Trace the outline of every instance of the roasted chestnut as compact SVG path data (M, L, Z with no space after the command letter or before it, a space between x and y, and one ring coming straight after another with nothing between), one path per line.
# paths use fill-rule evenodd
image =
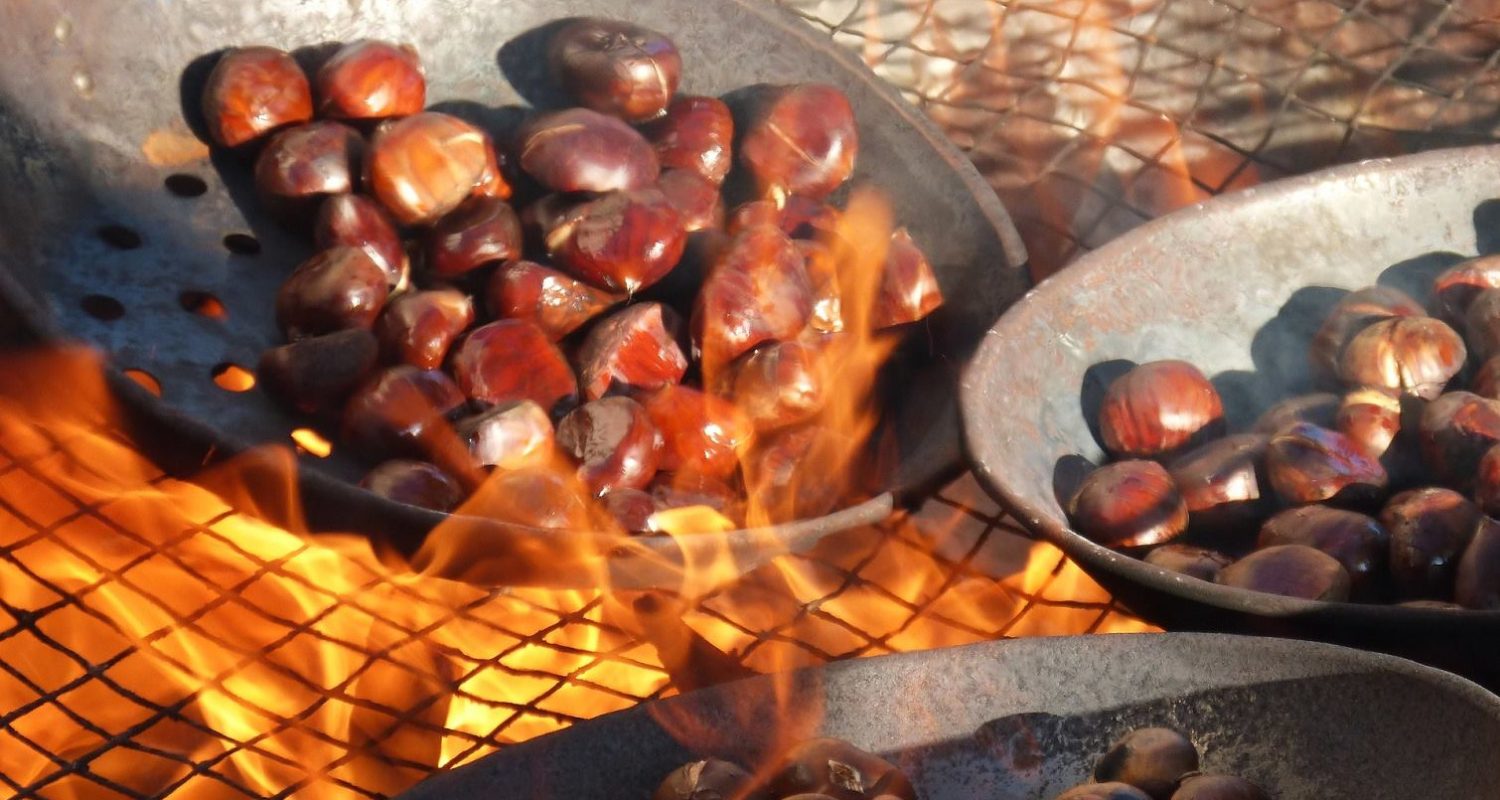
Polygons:
M724 214L718 185L689 170L673 169L662 172L656 186L679 213L684 231L691 232L722 226Z
M1494 400L1500 400L1500 356L1495 356L1483 361L1470 383L1469 391L1482 397Z
M1359 599L1369 599L1379 592L1390 546L1390 534L1375 518L1357 512L1318 505L1309 505L1283 511L1268 519L1261 528L1256 544L1261 549L1284 545L1301 545L1315 548L1337 559L1349 574L1351 595Z
M728 107L718 98L697 96L677 96L667 107L663 117L646 125L642 131L655 148L661 168L691 170L716 185L723 182L731 166L731 148L734 132L732 116Z
M520 221L508 203L498 198L475 195L437 222L426 234L427 267L436 275L451 278L492 262L503 261L519 257L522 249L522 234Z
M498 316L526 320L533 323L554 340L562 338L611 306L623 301L624 297L588 285L554 269L524 260L506 263L493 273L487 287L487 299L491 312Z
M1099 759L1094 770L1094 780L1101 783L1120 782L1134 786L1157 800L1167 800L1183 776L1198 770L1199 754L1192 742L1179 732L1168 728L1153 727L1133 730L1118 741Z
M662 470L685 471L717 478L726 478L732 475L738 466L741 457L748 449L754 429L744 413L731 402L689 387L669 385L644 400L644 406L653 424L661 434L664 445L659 465Z
M689 363L677 343L673 330L677 325L670 312L658 303L638 303L614 314L594 326L578 350L578 372L585 399L598 399L613 391L650 392L679 382Z
M455 431L466 442L475 461L480 465L512 470L545 465L553 454L554 427L546 411L534 402L528 400L499 405L455 423Z
M469 196L493 181L496 158L491 141L483 131L458 118L442 113L428 111L384 123L376 130L367 152L366 175L369 190L400 223L408 225L429 225L456 208Z
M1433 300L1436 313L1443 319L1453 325L1461 325L1473 300L1483 291L1500 287L1500 257L1491 255L1473 258L1452 266L1437 276L1433 282Z
M1285 596L1328 601L1342 601L1348 599L1350 588L1350 576L1337 559L1317 549L1301 545L1279 545L1255 551L1220 571L1217 581L1222 585Z
M1381 388L1430 400L1438 396L1447 384L1463 367L1468 354L1461 336L1444 322L1428 317L1409 316L1386 319L1367 325L1349 340L1339 359L1339 376L1350 384Z
M1213 550L1187 545L1171 543L1153 549L1142 559L1147 563L1202 580L1210 582L1216 581L1219 572L1234 560L1229 557Z
M385 272L389 286L396 292L406 287L409 273L408 257L394 225L379 204L365 196L352 194L340 194L329 197L322 202L315 223L315 241L318 248L327 249L337 246L347 246L361 249Z
M1478 359L1484 360L1496 355L1500 355L1500 290L1488 289L1479 293L1471 303L1464 319L1465 337L1470 349Z
M813 298L812 311L808 326L817 333L832 334L844 331L842 295L837 267L831 249L821 242L798 239L793 241L804 257L804 266L809 278Z
M1278 402L1262 413L1252 428L1253 432L1273 435L1298 422L1308 422L1323 428L1337 428L1336 417L1342 403L1341 396L1330 393L1314 393L1292 397Z
M814 473L808 466L832 463L840 452L847 453L852 445L847 436L836 429L811 423L758 437L749 458L743 465L748 493L777 520L818 516L831 510L840 498L840 490L847 482L839 478Z
M1383 286L1371 286L1347 294L1335 304L1312 340L1310 355L1314 370L1328 377L1339 376L1339 365L1345 346L1364 328L1383 319L1400 316L1423 316L1426 309L1399 289Z
M826 374L817 353L805 345L794 341L769 343L758 348L736 361L731 370L730 394L757 431L769 431L805 422L818 414L824 407Z
M1481 512L1491 516L1500 516L1500 444L1486 451L1479 463L1474 498Z
M1116 782L1109 783L1090 783L1073 787L1056 796L1053 800L1152 800L1151 796L1128 784Z
M740 162L755 180L763 195L775 199L780 207L787 196L795 194L821 199L842 185L852 173L858 150L858 132L852 108L847 97L837 88L823 84L803 84L775 88L746 126L738 154Z
M1197 367L1183 361L1161 360L1136 366L1112 382L1106 391L1100 407L1099 426L1104 448L1117 458L1160 458L1173 456L1221 433L1224 426L1222 403L1217 391Z
M1077 530L1093 541L1110 547L1130 547L1160 544L1179 536L1188 526L1188 510L1170 474L1157 461L1127 460L1104 465L1085 478L1068 504L1068 514Z
M310 120L313 115L312 95L306 75L288 53L274 48L257 46L229 50L218 60L205 85L202 104L209 135L218 145L235 147L258 138L276 129Z
M390 301L377 322L376 329L383 353L388 361L408 363L423 369L440 369L451 344L475 321L472 300L461 291L446 288L402 293Z
M1429 487L1399 493L1390 499L1380 513L1380 520L1390 535L1390 571L1395 587L1402 598L1426 598L1445 599L1452 596L1458 560L1473 537L1480 515L1473 503L1458 493L1445 488Z
M371 329L385 302L389 291L386 274L363 250L347 247L336 247L320 252L296 268L279 289L276 304L277 324L289 340L329 333L348 328Z
M1170 800L1270 800L1269 795L1258 786L1242 778L1224 775L1196 775L1184 779L1177 791L1171 795Z
M375 494L396 502L443 512L450 512L463 501L465 494L462 488L453 478L436 466L426 462L401 459L384 461L366 474L359 485Z
M1266 474L1277 495L1290 504L1322 502L1356 506L1374 503L1381 497L1388 483L1388 475L1380 462L1366 454L1362 448L1343 434L1307 423L1296 423L1270 439L1265 456Z
M572 532L592 530L594 518L586 493L575 481L550 469L527 468L514 470L497 470L481 485L469 503L472 507L501 521L540 529Z
M1401 429L1401 404L1400 399L1384 389L1373 389L1365 388L1352 391L1344 396L1335 419L1335 429L1350 439L1372 458L1381 458L1392 445Z
M1188 509L1191 524L1202 529L1229 528L1256 523L1270 513L1273 503L1271 489L1263 475L1262 462L1268 441L1266 435L1253 433L1230 436L1207 442L1173 461L1169 470Z
M583 18L567 24L554 35L549 48L549 60L552 71L558 81L582 106L633 121L649 120L658 117L665 111L677 88L681 76L682 62L676 47L667 36L635 24L611 19Z
M913 241L905 228L899 228L892 234L878 293L871 311L871 324L876 328L884 328L917 321L926 317L943 304L943 297L935 275L925 255Z
M1420 445L1425 463L1442 482L1461 490L1469 490L1474 484L1482 456L1500 440L1500 401L1490 400L1468 392L1454 391L1445 394L1427 404L1421 415L1419 427Z
M695 300L691 322L694 345L702 357L705 380L710 385L716 382L729 362L765 341L794 339L808 323L812 308L812 291L800 252L778 228L758 225L736 235L712 266Z
M522 169L551 191L567 193L625 191L644 188L657 180L660 168L655 151L640 133L618 119L584 108L573 108L538 115L523 125L519 133L519 159Z
M348 329L325 335L306 338L265 351L256 370L259 380L269 390L302 413L312 413L335 408L377 363L379 349L374 335L364 329Z
M419 57L414 47L367 39L348 43L339 48L318 71L316 81L320 113L327 117L362 120L412 115L422 111L426 101L426 84Z
M482 404L492 405L531 399L554 416L577 400L578 388L573 372L562 352L540 328L521 320L500 320L475 328L459 346L452 359L452 369L456 382L466 396Z
M617 488L639 489L646 486L655 474L662 448L662 439L643 407L631 398L616 396L588 402L568 414L558 425L556 439L559 446L580 462L578 477L597 496Z
M601 499L601 504L607 514L615 520L624 531L631 533L645 533L651 530L650 519L660 508L656 499L648 491L626 488L617 488L606 493Z
M358 132L338 122L317 121L292 128L274 135L258 157L255 168L255 184L260 201L269 210L293 224L305 225L317 209L317 204L327 196L350 193L357 188L365 143Z
M465 403L462 393L444 373L434 370L421 370L406 364L380 371L354 391L344 409L342 421L342 438L367 456L384 457L403 454L424 459L434 448L431 436L447 424L447 417Z
M1500 610L1500 522L1483 515L1479 520L1473 536L1459 560L1456 575L1454 597L1457 603L1467 608L1485 610Z
M660 189L651 187L633 191L613 192L573 207L559 217L546 232L546 250L556 264L586 281L611 290L632 294L658 281L676 266L683 253L686 237L681 215Z
M765 794L755 787L753 777L744 770L732 763L716 759L707 759L686 764L669 774L652 795L652 800L763 800Z
M813 738L796 745L783 754L770 782L771 793L778 797L807 793L825 794L838 800L864 800L887 774L898 771L894 765L843 740L831 738Z

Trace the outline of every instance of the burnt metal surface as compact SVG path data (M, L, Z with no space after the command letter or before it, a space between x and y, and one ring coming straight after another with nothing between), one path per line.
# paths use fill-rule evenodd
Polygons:
M1314 638L1383 649L1470 674L1493 686L1500 678L1500 612L1450 611L1311 601L1250 592L1193 579L1109 550L1070 530L1058 499L1071 471L1105 458L1084 411L1115 369L1155 359L1181 358L1207 373L1223 398L1231 431L1245 429L1271 402L1313 388L1306 345L1330 306L1347 291L1376 283L1400 288L1425 301L1434 275L1465 257L1500 250L1500 148L1478 147L1364 162L1230 194L1150 223L1091 253L1023 299L990 331L961 383L967 444L979 476L1021 523L1065 551L1134 611L1163 626L1191 629L1237 630Z
M429 105L501 131L517 123L525 103L555 104L542 82L538 34L519 36L561 16L591 14L626 18L668 32L684 52L684 92L718 94L756 83L827 81L849 93L859 119L862 149L855 180L886 188L898 218L930 256L949 303L927 326L925 342L892 382L903 390L889 402L904 458L891 488L928 488L958 465L956 372L986 327L1025 289L1024 251L1007 214L975 171L937 129L853 57L788 13L753 0L682 0L633 5L601 0L548 4L501 0L467 4L451 0L229 4L210 2L75 4L54 1L27 4L8 13L8 47L0 57L0 178L8 188L1 200L0 260L27 292L8 298L31 328L92 343L109 352L116 367L145 370L162 382L164 403L119 381L146 427L165 428L164 444L197 447L168 454L186 465L258 442L282 442L306 421L284 412L259 389L238 393L218 388L211 376L226 363L252 369L262 349L276 342L272 297L282 278L311 251L307 242L273 223L256 209L247 164L220 153L210 157L187 123L214 53L227 46L262 42L294 50L309 64L328 51L327 43L371 36L411 42L421 51L429 80ZM329 459L303 458L303 482L318 527L383 530L405 545L443 516L389 503L351 486L362 467L336 449ZM766 534L733 533L717 544L754 556L767 543L801 546L830 531L883 518L896 501L887 493L834 515L799 522ZM187 308L206 295L221 301L227 314L215 320ZM112 297L124 313L102 320L91 296ZM537 536L511 527L496 533L496 543ZM653 538L647 547L682 556L677 545ZM244 239L225 239L232 234L252 235L258 251L247 254Z
M922 800L1045 800L1086 779L1094 762L1117 737L1136 727L1164 725L1184 731L1202 752L1204 771L1243 774L1280 798L1340 797L1448 800L1478 800L1500 779L1500 699L1464 680L1394 658L1310 643L1202 634L1148 634L1007 641L864 660L795 674L778 689L770 676L747 680L619 712L513 748L423 783L401 796L406 800L532 796L645 800L665 774L687 761L713 756L751 765L763 764L779 743L817 735L838 737L888 758L906 770ZM772 723L779 708L788 716L785 728Z

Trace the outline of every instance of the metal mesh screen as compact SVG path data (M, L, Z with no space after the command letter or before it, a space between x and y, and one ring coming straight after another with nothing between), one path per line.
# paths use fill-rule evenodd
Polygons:
M968 475L908 516L880 528L848 532L696 598L473 587L391 572L358 540L301 537L248 515L219 496L161 474L98 419L57 424L0 400L0 784L18 797L373 796L391 795L434 771L584 719L667 694L757 671L1002 637L1142 629L1058 552L1009 527ZM1500 105L1500 0L1245 0L792 0L787 6L858 53L940 124L974 161L1018 220L1038 277L1144 220L1226 190L1338 162L1494 137Z

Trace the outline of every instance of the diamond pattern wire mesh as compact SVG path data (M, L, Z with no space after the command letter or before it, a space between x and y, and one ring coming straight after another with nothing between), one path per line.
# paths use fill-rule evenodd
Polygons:
M17 797L384 796L433 772L601 713L751 672L1002 637L1141 629L1056 550L1024 539L966 475L903 520L830 538L807 554L788 556L699 598L467 586L390 572L359 540L304 538L261 521L203 489L159 473L101 419L49 421L0 397L0 784ZM1500 112L1500 0L788 0L785 5L857 52L948 132L1000 194L1023 232L1038 277L1141 222L1230 189L1343 161L1495 138Z

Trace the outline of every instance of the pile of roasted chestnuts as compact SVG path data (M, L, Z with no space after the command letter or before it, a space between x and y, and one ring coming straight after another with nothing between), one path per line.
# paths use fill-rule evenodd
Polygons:
M1075 529L1100 544L1140 554L1151 564L1229 586L1309 599L1399 603L1442 608L1500 609L1500 286L1500 257L1484 256L1457 264L1435 278L1427 307L1393 287L1373 286L1348 293L1335 304L1310 343L1313 373L1341 391L1291 397L1266 410L1250 431L1226 436L1221 398L1203 372L1180 360L1137 365L1107 386L1097 420L1103 447L1115 460L1086 476L1066 506Z
M734 108L714 97L678 94L683 62L670 38L632 23L576 18L556 30L549 47L551 76L579 106L532 112L518 129L503 132L426 108L426 78L415 48L371 39L345 43L309 76L291 54L266 46L224 52L209 76L202 100L207 130L216 145L253 159L255 187L265 210L315 241L317 253L290 272L276 297L276 319L287 343L265 352L258 369L261 384L291 407L337 426L339 439L375 464L363 484L377 494L414 505L450 511L497 470L526 498L567 498L559 479L579 485L625 530L640 531L659 509L708 504L736 522L746 493L789 485L788 471L833 435L819 416L831 391L825 363L830 344L847 334L836 254L841 211L829 199L851 177L860 144L852 107L842 91L821 83L765 87ZM860 322L869 331L923 320L943 302L932 268L904 228L883 242L884 272ZM538 500L526 524L562 528L588 523ZM831 510L792 504L799 516Z
M670 773L654 792L653 800L918 800L915 790L907 777L894 765L880 757L862 750L843 740L831 738L816 738L799 743L780 755L764 780L759 780L739 765L719 759L709 759L688 763Z
M1185 735L1168 728L1152 727L1132 730L1112 746L1096 763L1092 782L1074 787L1057 796L1054 800L1269 800L1269 795L1250 781L1234 776L1200 772L1200 757L1196 747Z

